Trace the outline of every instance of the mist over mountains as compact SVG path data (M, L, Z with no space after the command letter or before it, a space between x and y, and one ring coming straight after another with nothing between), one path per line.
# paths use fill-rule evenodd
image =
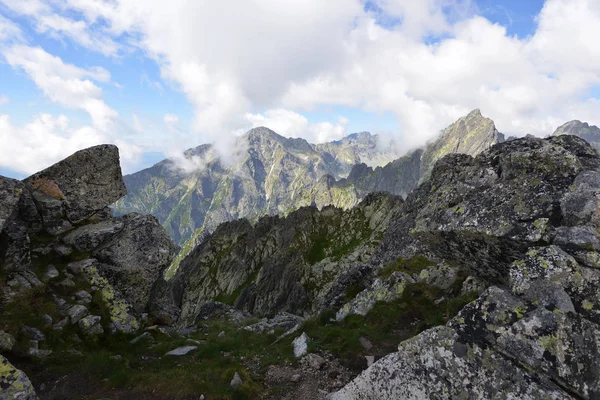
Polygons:
M152 167L123 177L129 193L114 206L118 213L137 212L154 214L176 242L183 243L201 228L211 231L223 222L239 218L247 218L252 222L262 215L275 214L284 215L296 209L313 204L320 208L329 205L345 208L353 207L371 191L385 191L405 197L424 178L429 174L435 161L449 153L463 153L475 155L492 145L504 141L504 136L498 132L492 120L482 116L479 110L475 110L444 130L438 139L399 158L396 151L378 136L365 132L352 134L340 140L322 144L311 144L303 139L285 138L267 128L254 128L239 138L237 148L243 149L230 166L213 157L211 145L201 145L184 153L190 170L178 167L182 162L165 159Z

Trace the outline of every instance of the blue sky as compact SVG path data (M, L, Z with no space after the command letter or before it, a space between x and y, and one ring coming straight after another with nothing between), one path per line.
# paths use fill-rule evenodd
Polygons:
M101 142L112 142L120 146L124 171L133 172L194 145L212 141L225 158L237 135L255 126L266 125L284 135L303 137L312 142L337 139L355 131L370 131L400 142L407 151L435 137L440 129L475 107L495 120L499 129L508 134L547 134L565 120L576 118L598 124L600 89L600 56L590 40L600 26L600 8L594 0L474 0L367 0L300 1L291 6L271 0L199 2L144 0L93 0L88 2L44 0L0 0L0 141L0 174L21 178L60 159L76 149Z

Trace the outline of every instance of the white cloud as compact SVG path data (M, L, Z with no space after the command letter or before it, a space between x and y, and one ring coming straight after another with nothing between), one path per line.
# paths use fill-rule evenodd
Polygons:
M373 112L393 111L401 125L398 139L407 148L417 146L436 135L440 129L476 107L495 120L499 129L508 134L547 134L565 120L576 117L600 124L600 102L585 98L590 88L600 84L600 47L594 43L600 35L600 3L595 0L547 0L537 20L537 29L531 36L521 39L508 35L505 28L479 16L470 0L374 0L380 11L365 11L362 0L309 0L286 2L275 0L222 1L150 0L64 0L60 2L43 2L32 0L0 0L16 13L33 17L38 30L61 36L103 54L115 54L124 40L158 62L163 83L141 77L143 83L162 91L165 83L181 89L192 105L195 117L193 128L198 134L194 142L217 141L217 151L228 152L238 131L257 124L269 126L284 135L301 136L315 142L346 134L346 122L310 125L299 112L321 106L350 106ZM102 101L100 89L78 71L73 78L47 79L52 75L27 66L29 58L19 63L52 100L65 106L86 109L95 121L110 119L114 111ZM88 79L99 80L92 70L84 70Z
M27 174L32 174L49 166L67 157L77 151L92 146L105 143L115 143L119 148L121 163L125 172L133 172L138 164L142 151L141 147L124 140L111 138L90 126L72 126L70 120L65 115L53 116L49 114L39 114L30 122L20 127L12 124L9 116L0 114L0 166Z
M0 42L7 42L16 39L20 39L22 34L20 28L14 23L0 14Z
M177 115L171 114L165 114L163 118L165 124L175 124L179 122L179 118Z
M16 45L5 50L4 55L8 63L14 68L23 69L51 101L72 109L82 109L89 114L95 127L104 131L108 130L111 123L118 116L117 112L106 104L102 99L102 89L91 81L107 82L111 79L109 72L99 67L84 69L65 63L59 58L48 53L39 47L32 47L24 45Z
M9 116L0 114L0 142L4 145L0 146L0 165L17 171L32 174L68 156L77 150L102 143L105 139L91 127L70 128L68 117L61 115L57 117L47 114L41 114L31 122L22 127L15 127L10 122Z
M144 127L137 114L133 114L132 116L133 122L133 126L134 130L138 133L142 133L144 131Z
M109 36L101 34L94 25L84 20L74 20L59 14L57 9L51 6L52 3L44 2L37 0L0 0L4 5L14 12L20 14L25 15L31 18L35 21L36 31L42 34L47 34L58 38L65 37L84 47L89 48L108 56L113 56L117 54L119 47L117 43Z
M9 99L8 97L4 95L0 95L0 106L4 105L8 103L9 103Z
M306 117L293 111L285 109L271 109L262 114L255 114L249 113L245 115L250 124L249 128L264 126L284 136L291 137L302 137L313 143L322 143L340 139L347 135L346 126L348 123L348 119L344 117L338 117L338 123L323 122L310 124Z

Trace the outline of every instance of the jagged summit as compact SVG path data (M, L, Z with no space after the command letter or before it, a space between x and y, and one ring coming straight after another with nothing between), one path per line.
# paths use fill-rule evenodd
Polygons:
M465 116L461 118L442 131L441 137L426 147L422 159L423 175L428 176L434 163L443 156L450 153L460 153L472 155L476 155L494 144L499 143L504 141L504 135L498 132L493 121L489 118L484 117L479 109L475 109Z
M553 134L553 136L566 135L574 135L582 138L592 145L596 150L600 151L600 128L594 125L590 125L586 122L582 122L578 120L573 120L564 124L557 128Z
M220 222L245 217L253 221L266 214L285 214L293 210L313 203L320 207L331 204L346 208L356 204L371 191L385 191L405 197L422 180L427 177L435 161L448 153L459 152L474 155L504 139L496 129L492 120L482 116L479 110L474 110L444 130L438 139L424 148L401 157L387 145L380 143L381 138L368 132L357 132L330 143L312 144L303 139L283 137L267 127L254 128L239 138L245 142L241 147L245 152L235 165L224 166L217 162L209 162L206 167L190 173L179 172L170 161L162 162L151 168L123 177L130 193L116 204L116 210L120 213L133 212L154 214L177 242L182 243L193 235L194 231L202 227L212 231ZM186 151L187 156L202 155L211 149L208 144ZM365 163L365 167L353 170L353 166Z

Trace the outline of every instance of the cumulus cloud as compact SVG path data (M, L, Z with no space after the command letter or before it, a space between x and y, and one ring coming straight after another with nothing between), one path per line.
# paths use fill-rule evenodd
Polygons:
M165 114L163 118L165 124L175 124L179 122L179 118L177 115L171 114Z
M247 113L246 117L250 124L249 128L264 126L284 136L291 137L302 137L313 143L322 143L340 139L347 135L346 127L348 123L348 119L342 116L338 117L338 124L333 124L329 122L325 122L310 124L307 118L300 114L290 110L284 109L271 109L261 114L257 114Z
M286 2L275 0L221 1L149 0L71 0L44 2L36 0L1 0L12 12L33 18L37 30L61 36L103 54L115 54L123 43L138 48L158 64L163 82L184 92L194 111L193 129L197 134L195 142L216 141L217 152L229 153L237 133L250 126L266 125L285 135L304 137L312 141L330 140L346 133L347 121L311 125L299 112L322 106L343 106L359 108L368 112L393 112L401 125L396 139L407 149L423 144L450 123L476 107L495 120L500 131L509 134L547 134L564 121L575 117L600 124L599 102L586 94L600 82L600 48L594 43L600 35L600 2L593 0L547 0L535 21L537 25L532 35L522 38L509 35L504 27L480 16L470 0L328 0L309 0ZM110 119L113 110L102 101L99 87L89 80L101 81L102 71L78 70L73 78L60 78L60 86L37 68L28 67L30 59L42 57L31 49L13 56L13 64L25 70L51 99L67 107L84 108L95 122ZM163 120L167 127L177 124ZM67 91L57 91L64 83Z
M0 115L0 157L0 166L30 174L34 173L66 157L74 152L83 148L102 143L105 139L89 126L74 128L70 127L68 118L62 114L57 117L47 114L40 114L33 121L21 127L17 127L12 124L8 115Z
M30 122L22 126L16 126L12 124L8 115L0 114L0 166L28 174L32 174L49 166L67 157L77 151L92 146L105 143L115 143L119 148L122 168L128 172L133 172L133 168L138 164L142 151L140 147L124 140L111 138L91 126L73 126L69 118L64 115L55 116L45 113L38 115Z
M21 69L28 75L50 100L68 108L85 110L90 116L95 127L106 131L113 120L118 116L117 112L106 104L102 98L102 89L91 81L107 82L111 79L109 72L102 68L98 67L83 69L71 64L64 63L62 59L48 53L40 47L35 47L24 45L15 45L5 50L4 55L8 64L15 68Z

